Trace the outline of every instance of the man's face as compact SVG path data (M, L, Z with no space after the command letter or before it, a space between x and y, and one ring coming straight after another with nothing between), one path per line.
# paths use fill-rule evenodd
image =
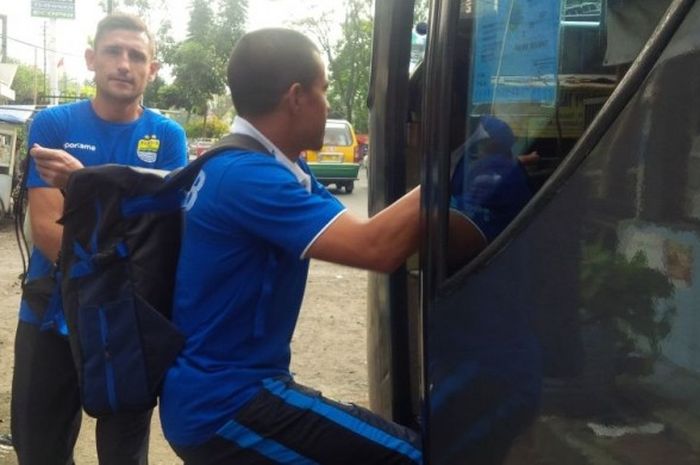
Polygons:
M87 50L85 55L88 69L95 72L95 80L98 96L124 102L131 102L140 100L147 84L155 78L158 66L153 60L151 49L146 33L135 31L118 29L109 31L100 37L93 50Z
M298 122L304 128L303 132L304 136L304 146L306 149L319 151L322 147L324 138L326 120L329 107L326 97L326 93L328 88L328 83L324 64L319 56L317 63L318 70L317 77L309 88L304 89L304 102L302 119Z

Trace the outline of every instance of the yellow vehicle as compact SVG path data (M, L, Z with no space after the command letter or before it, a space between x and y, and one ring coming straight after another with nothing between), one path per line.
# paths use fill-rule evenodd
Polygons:
M334 184L340 189L344 187L346 193L351 193L354 188L354 182L357 178L361 157L359 146L353 127L347 120L327 120L323 146L320 152L306 151L304 156L311 170L318 180L325 185Z

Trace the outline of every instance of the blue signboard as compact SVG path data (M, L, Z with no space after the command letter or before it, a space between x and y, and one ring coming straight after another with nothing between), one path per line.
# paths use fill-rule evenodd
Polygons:
M552 104L556 101L556 82L558 61L561 0L476 0L476 18L474 48L472 101L473 105L494 103L525 102Z

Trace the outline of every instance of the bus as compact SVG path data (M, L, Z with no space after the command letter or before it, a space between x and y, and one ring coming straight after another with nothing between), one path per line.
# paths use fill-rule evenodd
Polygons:
M426 465L488 464L675 465L700 463L700 88L693 72L700 64L700 3L690 0L383 0L375 2L374 40L369 95L371 149L368 208L373 215L418 184L422 186L421 214L423 227L421 250L392 275L370 273L368 293L368 362L371 410L422 432ZM465 183L498 182L503 172L473 173L492 156L484 147L497 145L500 157L518 170L528 193L507 187L470 211L487 244L474 257L455 264L449 220Z

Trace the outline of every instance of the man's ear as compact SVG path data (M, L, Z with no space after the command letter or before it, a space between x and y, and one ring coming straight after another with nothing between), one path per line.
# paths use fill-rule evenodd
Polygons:
M150 65L149 75L148 80L149 82L153 82L155 79L157 75L157 73L161 66L159 62L153 61Z
M305 94L303 86L299 83L294 83L289 88L285 97L292 112L298 113L302 107L305 98Z
M91 48L87 48L85 51L84 55L86 63L87 69L90 71L94 71L94 61L95 51Z

